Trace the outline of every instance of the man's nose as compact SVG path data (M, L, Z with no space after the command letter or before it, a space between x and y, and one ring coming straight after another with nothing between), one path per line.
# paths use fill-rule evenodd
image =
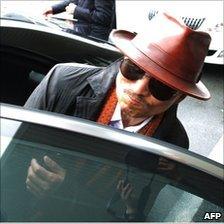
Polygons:
M145 96L149 94L149 82L150 78L145 76L141 79L137 80L136 81L133 85L133 90L136 94L143 95Z

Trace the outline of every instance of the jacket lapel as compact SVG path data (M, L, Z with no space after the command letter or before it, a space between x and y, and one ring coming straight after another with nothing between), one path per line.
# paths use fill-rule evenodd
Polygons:
M90 76L87 80L93 92L94 92L93 97L78 96L76 99L76 104L75 109L74 116L80 117L85 119L94 120L96 119L98 114L100 111L101 106L106 96L107 92L111 86L114 82L117 74L119 70L120 61L116 61L116 62L96 73L92 76Z

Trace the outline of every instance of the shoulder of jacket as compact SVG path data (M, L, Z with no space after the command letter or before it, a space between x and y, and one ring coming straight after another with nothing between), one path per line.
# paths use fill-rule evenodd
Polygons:
M189 148L189 139L186 131L183 125L180 120L176 117L178 105L175 105L167 111L165 112L164 117L159 127L156 131L155 135L153 137L157 138L159 139L184 148Z
M58 64L54 66L53 70L54 78L55 79L58 81L60 81L67 78L67 77L71 77L74 79L75 77L79 78L81 74L82 75L86 74L90 75L94 74L96 72L100 71L105 67L98 67L90 65L75 63L61 63L63 64Z

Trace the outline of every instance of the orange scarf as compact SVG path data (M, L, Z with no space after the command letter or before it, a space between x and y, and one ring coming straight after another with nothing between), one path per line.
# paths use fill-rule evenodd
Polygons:
M113 86L109 91L107 97L100 114L96 122L107 125L110 122L116 107L117 103L116 88ZM155 116L143 127L137 132L139 133L148 136L152 136L158 127L163 117L163 113L160 114Z

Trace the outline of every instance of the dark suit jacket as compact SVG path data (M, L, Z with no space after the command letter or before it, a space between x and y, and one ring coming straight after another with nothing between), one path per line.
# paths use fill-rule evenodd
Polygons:
M82 35L83 36L91 36L107 40L110 33L112 29L116 28L116 22L115 1L113 0L66 0L58 4L52 6L53 14L56 14L65 11L66 6L67 6L71 3L77 4L73 17L78 20L74 25L73 33Z
M86 65L73 63L59 64L52 68L48 74L30 96L25 105L26 108L33 108L55 112L78 117L95 121L98 116L105 98L110 87L115 81L116 76L119 70L120 61L117 61L106 68L102 68ZM180 146L185 148L189 148L189 141L185 130L181 123L176 116L177 109L177 105L174 105L166 111L163 119L153 136L155 138Z

